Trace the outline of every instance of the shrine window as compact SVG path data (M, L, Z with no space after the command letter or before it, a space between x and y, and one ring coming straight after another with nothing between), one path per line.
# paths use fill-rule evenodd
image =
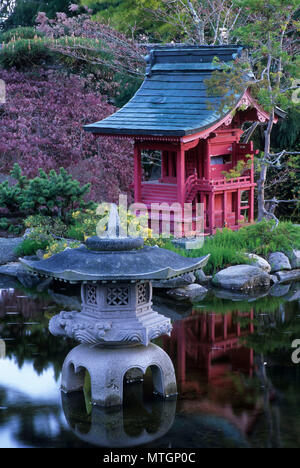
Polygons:
M212 156L210 159L210 164L213 165L224 165L232 162L232 155L230 154L224 154L222 155Z
M145 180L155 180L159 178L161 173L161 171L162 151L156 150L143 150L142 153L142 164L144 175Z

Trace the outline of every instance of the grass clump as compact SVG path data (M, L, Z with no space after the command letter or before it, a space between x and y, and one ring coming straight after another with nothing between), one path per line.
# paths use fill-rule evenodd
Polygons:
M244 254L249 253L254 253L267 258L270 253L277 251L288 252L294 249L300 249L300 227L294 225L290 222L281 222L276 229L273 221L269 221L263 220L262 222L241 228L239 231L233 231L227 228L217 232L214 236L208 237L205 239L203 247L200 249L184 250L175 248L170 240L165 241L163 247L181 254L187 257L199 257L210 254L210 258L207 265L204 269L206 274L214 274L221 269L234 265L241 264L250 264L253 262Z

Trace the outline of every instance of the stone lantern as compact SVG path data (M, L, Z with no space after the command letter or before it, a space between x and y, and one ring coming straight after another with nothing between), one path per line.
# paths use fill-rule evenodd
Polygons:
M164 280L200 269L207 262L208 256L200 258L186 258L165 249L145 246L142 238L126 237L121 228L116 206L112 204L107 231L105 237L92 237L87 240L85 245L76 249L67 249L45 260L35 261L20 259L26 268L32 273L72 283L81 283L82 311L61 312L50 320L49 329L52 334L73 338L81 343L69 353L64 363L62 374L62 389L67 392L75 391L83 388L85 369L90 372L92 387L92 403L104 406L121 405L123 396L123 379L125 374L129 380L139 379L151 366L155 391L166 397L176 393L176 383L173 365L168 355L159 347L150 341L164 334L170 335L172 328L170 320L152 309L152 289L151 280Z

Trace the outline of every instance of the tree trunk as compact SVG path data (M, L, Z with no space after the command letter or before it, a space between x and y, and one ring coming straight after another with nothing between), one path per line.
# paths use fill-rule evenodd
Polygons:
M268 122L267 126L264 132L265 141L264 148L264 155L261 162L261 166L259 178L257 183L258 197L258 221L261 221L265 217L267 213L265 209L265 185L267 174L268 165L267 163L270 152L270 146L271 132L273 127L274 121L274 108L270 114L270 118Z

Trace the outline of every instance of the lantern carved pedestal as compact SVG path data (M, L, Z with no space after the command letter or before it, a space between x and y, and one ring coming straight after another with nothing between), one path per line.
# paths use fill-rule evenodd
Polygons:
M110 344L111 345L126 346L137 344L147 346L151 340L164 334L170 334L172 328L170 320L159 314L152 309L152 286L150 281L135 281L129 282L102 282L98 284L89 283L81 285L82 307L81 312L74 311L70 312L62 311L59 315L52 318L49 325L50 332L55 335L65 335L82 343L98 345Z

